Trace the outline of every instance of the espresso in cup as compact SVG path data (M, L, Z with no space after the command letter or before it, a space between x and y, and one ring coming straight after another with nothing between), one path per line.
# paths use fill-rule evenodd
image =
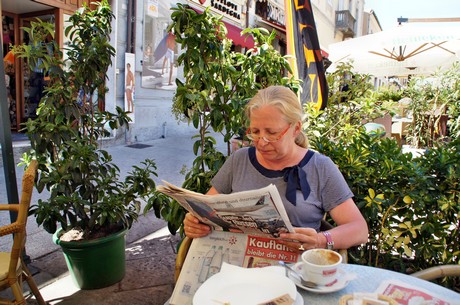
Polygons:
M311 249L303 253L301 257L302 265L302 274L304 279L315 283L318 285L332 286L338 279L338 271L340 266L342 262L342 256L338 253L332 250L324 249Z

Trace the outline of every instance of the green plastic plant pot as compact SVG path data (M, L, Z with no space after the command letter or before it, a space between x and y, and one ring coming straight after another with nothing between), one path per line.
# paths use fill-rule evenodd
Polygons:
M59 240L59 236L62 235L62 229L58 229L53 235L53 242L61 247L70 273L75 283L79 288L84 290L97 289L110 286L122 280L125 274L125 236L128 230L126 229L109 236L87 241L87 240L66 242Z

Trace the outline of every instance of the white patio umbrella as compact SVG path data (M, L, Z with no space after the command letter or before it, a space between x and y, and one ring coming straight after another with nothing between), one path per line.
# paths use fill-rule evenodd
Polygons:
M329 59L333 62L327 71L333 71L340 62L353 61L354 72L378 76L400 76L418 74L429 75L439 69L444 70L450 68L454 62L460 60L460 24L420 23L398 25L391 29L329 45Z

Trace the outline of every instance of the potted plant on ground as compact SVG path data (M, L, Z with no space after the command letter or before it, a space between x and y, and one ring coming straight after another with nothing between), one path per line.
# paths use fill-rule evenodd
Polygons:
M155 190L155 185L152 175L156 175L155 163L148 159L141 163L145 166L135 166L122 182L119 168L113 163L110 154L99 147L100 140L109 134L108 127L114 130L121 126L128 127L129 117L118 106L114 114L100 108L104 100L106 73L116 50L108 43L113 15L107 0L94 4L94 9L85 6L69 18L70 25L64 31L70 42L66 48L67 59L63 59L63 54L52 40L55 31L53 25L39 20L32 22L30 28L24 28L30 43L14 47L15 54L27 61L31 69L35 67L42 69L49 80L37 111L37 118L26 123L25 130L31 142L31 151L24 156L25 162L33 158L39 160L39 174L36 186L39 192L48 189L50 198L38 201L29 212L36 217L36 222L53 235L53 240L62 247L71 273L80 288L85 289L101 288L117 282L123 278L125 269L125 235L140 213L142 200L149 201L149 205L153 205L159 218L161 202L168 203ZM103 256L85 258L88 252ZM102 249L88 251L95 245L101 245ZM119 266L108 266L114 262ZM79 257L73 258L74 253Z

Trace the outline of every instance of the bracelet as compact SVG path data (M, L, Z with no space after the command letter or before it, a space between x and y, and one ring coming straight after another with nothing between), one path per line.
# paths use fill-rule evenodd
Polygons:
M334 241L332 239L331 235L329 231L323 231L322 233L326 238L327 245L327 249L332 250L334 247Z

